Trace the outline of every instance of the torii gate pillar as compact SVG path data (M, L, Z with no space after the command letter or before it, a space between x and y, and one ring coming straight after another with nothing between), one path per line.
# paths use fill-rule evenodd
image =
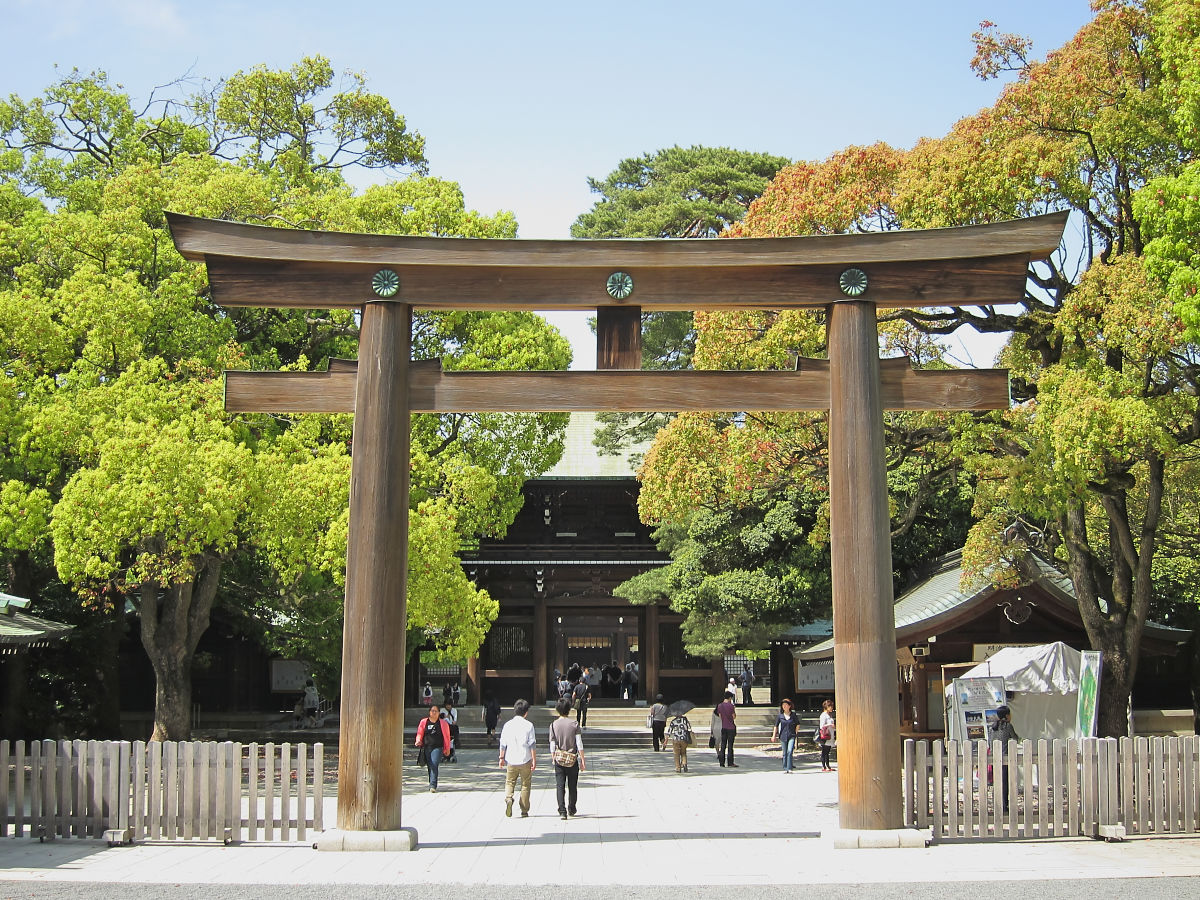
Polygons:
M875 303L858 301L833 304L828 311L828 354L830 362L829 471L832 580L839 767L839 817L842 830L889 830L902 828L899 743L895 738L900 729L888 503Z
M409 458L410 425L409 378L412 307L397 302L372 302L363 306L356 391L344 623L337 827L348 832L399 832L401 828L403 717L410 469Z

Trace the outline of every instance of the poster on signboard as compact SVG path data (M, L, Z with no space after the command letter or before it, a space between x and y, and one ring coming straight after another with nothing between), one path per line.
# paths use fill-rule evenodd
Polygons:
M1079 737L1092 737L1096 736L1097 709L1102 663L1102 655L1100 651L1082 651L1081 656L1080 677L1077 698L1077 724Z
M800 692L822 692L833 693L835 688L834 673L834 667L832 662L818 662L802 665L797 664L795 668L795 691Z
M953 680L951 719L957 726L957 733L951 736L961 740L989 740L996 721L996 710L1005 703L1005 683L1002 677L958 679Z
M298 693L303 692L306 680L311 674L311 664L301 660L276 658L270 661L270 669L271 689L272 693Z

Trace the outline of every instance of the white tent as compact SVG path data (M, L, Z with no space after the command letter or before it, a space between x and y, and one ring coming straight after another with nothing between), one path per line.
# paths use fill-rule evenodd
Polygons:
M1077 709L1082 657L1080 652L1060 642L1049 644L1026 647L1006 647L958 677L963 678L1004 677L1006 690L1015 696L1009 701L1014 729L1022 739L1078 738ZM957 733L957 716L951 715L948 724L951 738L962 739ZM948 707L953 701L952 683L945 690Z

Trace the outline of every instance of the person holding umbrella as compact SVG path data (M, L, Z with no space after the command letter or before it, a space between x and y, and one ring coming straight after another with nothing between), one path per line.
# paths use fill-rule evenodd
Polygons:
M672 704L668 711L673 717L666 730L666 738L672 741L676 773L688 772L687 759L687 747L693 742L692 728L685 714L692 710L695 705L689 701L681 700Z

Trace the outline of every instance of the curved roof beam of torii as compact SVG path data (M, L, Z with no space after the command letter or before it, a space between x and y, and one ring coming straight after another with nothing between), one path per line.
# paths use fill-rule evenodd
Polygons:
M626 306L652 310L712 308L777 308L822 307L843 299L837 278L850 265L864 270L870 285L858 299L891 308L1016 303L1023 298L1028 263L1048 257L1059 245L1068 214L1061 212L1002 223L939 229L785 238L692 239L516 240L412 237L322 232L255 226L167 213L175 244L186 258L206 262L214 300L221 305L311 308L355 308L381 299L371 291L371 278L381 268L392 268L399 276L400 290L388 299L422 308L499 309L594 309L600 306ZM633 276L634 292L619 302L605 292L607 276L618 269Z

